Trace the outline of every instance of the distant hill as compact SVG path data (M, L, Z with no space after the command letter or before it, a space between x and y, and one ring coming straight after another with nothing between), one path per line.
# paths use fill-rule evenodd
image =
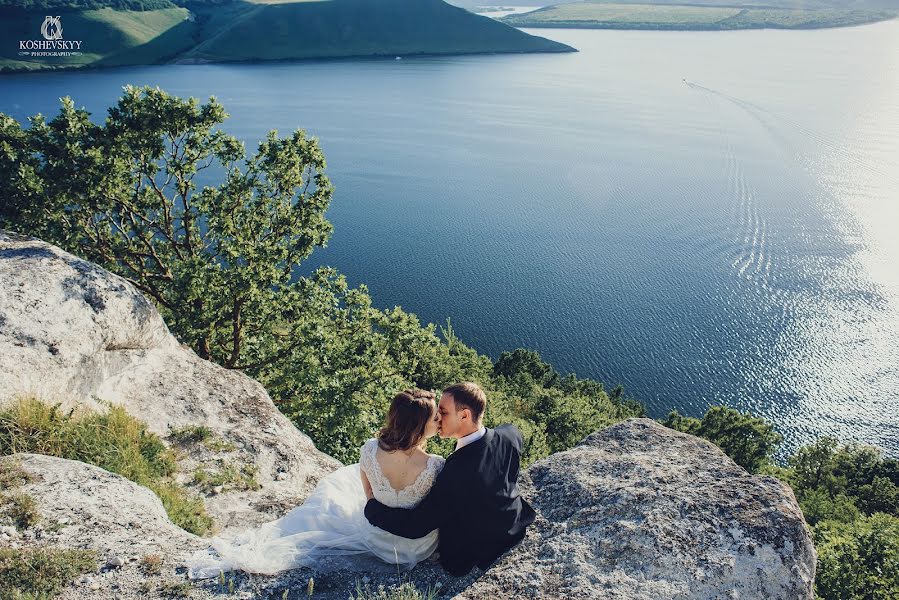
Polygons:
M628 0L595 0L591 3L657 5L706 6L720 7L789 9L796 10L811 10L830 9L851 11L849 10L899 9L899 0L804 0L800 2L792 0ZM585 2L582 0L450 0L451 4L469 9L493 6L529 6L542 7Z
M185 54L185 58L208 60L259 60L320 57L378 56L499 52L563 52L572 50L568 46L530 35L486 17L479 16L439 0L333 0L324 2L240 5L227 14L217 12L212 18L209 35L203 35L204 41Z
M575 51L566 45L525 33L508 25L472 13L439 0L336 0L276 3L228 2L179 2L179 7L167 0L0 0L0 66L4 71L89 66L93 67L181 62L251 61L351 57L402 56L429 54L552 52ZM59 17L58 24L47 24L48 14ZM141 10L119 10L110 6L130 6ZM52 38L56 27L62 31L59 39Z
M528 12L509 15L499 20L514 26L526 28L591 28L614 29L687 30L723 30L765 28L802 29L848 26L891 19L899 15L899 0L851 0L845 3L834 0L806 0L800 6L781 0L759 2L752 0L590 0L556 4Z

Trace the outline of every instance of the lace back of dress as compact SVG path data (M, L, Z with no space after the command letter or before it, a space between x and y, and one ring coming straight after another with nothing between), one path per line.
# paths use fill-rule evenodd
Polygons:
M413 483L398 491L393 488L381 469L376 456L378 445L376 440L372 439L367 442L363 449L360 463L370 482L375 498L383 504L390 507L411 508L417 505L427 494L431 488L443 462L439 457L430 457L424 469Z

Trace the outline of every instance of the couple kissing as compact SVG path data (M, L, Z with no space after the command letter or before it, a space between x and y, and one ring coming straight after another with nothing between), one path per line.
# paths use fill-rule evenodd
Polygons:
M278 519L247 531L211 539L211 548L194 555L187 564L191 579L215 577L224 571L239 570L267 575L303 566L322 571L341 569L365 571L378 562L408 569L427 558L436 558L450 575L463 576L477 566L483 570L524 537L526 527L534 521L535 512L520 496L517 484L523 442L520 432L510 424L488 429L482 424L488 398L476 383L462 382L444 389L438 403L434 393L418 389L401 391L393 399L385 423L375 439L368 440L360 450L360 463L346 466L323 478L305 502ZM434 435L456 440L455 450L446 458L425 452L427 440Z

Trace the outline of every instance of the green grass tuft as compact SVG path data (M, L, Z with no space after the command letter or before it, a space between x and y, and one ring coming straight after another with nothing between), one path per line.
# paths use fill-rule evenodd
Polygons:
M251 465L245 465L239 468L232 464L226 464L219 470L210 470L199 468L194 472L194 482L207 492L220 486L224 489L256 490L262 486L255 479L257 469Z
M170 437L173 442L183 445L201 443L208 449L215 452L230 452L236 449L234 444L216 435L206 426L201 425L199 426L188 426L170 431Z
M205 512L202 499L188 496L185 490L171 479L177 467L174 453L166 447L160 438L147 430L145 425L131 416L121 407L111 407L107 415L84 411L78 414L60 411L59 406L48 405L33 398L23 398L0 411L0 455L8 455L20 452L36 453L85 462L119 474L155 492L160 498L171 520L184 529L198 535L206 534L212 528L212 520Z
M161 585L159 589L159 594L166 598L191 598L193 589L192 586L187 582L181 581L183 582L167 582Z
M9 521L19 530L23 530L33 526L38 522L40 517L33 498L26 494L13 491L24 484L33 481L33 477L23 469L18 461L12 460L5 460L0 465L0 522Z
M419 590L412 582L404 582L400 584L386 587L381 584L375 588L368 585L363 585L357 580L355 594L351 596L351 600L432 600L436 598L437 588L433 588L429 587L424 591Z
M0 549L0 600L49 599L78 575L97 570L96 552L85 550L59 549L47 547L26 549Z
M13 494L0 494L0 517L4 517L12 522L18 530L23 530L29 528L35 525L40 519L35 502L31 496L23 493L15 493Z
M170 431L170 436L173 441L183 444L187 444L203 442L209 439L214 435L211 429L205 426L202 425L198 426L186 426L182 428Z

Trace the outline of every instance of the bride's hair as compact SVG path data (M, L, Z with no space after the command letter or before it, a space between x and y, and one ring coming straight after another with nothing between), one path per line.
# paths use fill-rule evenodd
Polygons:
M434 393L417 388L404 390L395 396L389 409L385 425L381 429L378 436L378 444L383 451L408 450L418 445L422 441L428 421L434 417L436 397Z

